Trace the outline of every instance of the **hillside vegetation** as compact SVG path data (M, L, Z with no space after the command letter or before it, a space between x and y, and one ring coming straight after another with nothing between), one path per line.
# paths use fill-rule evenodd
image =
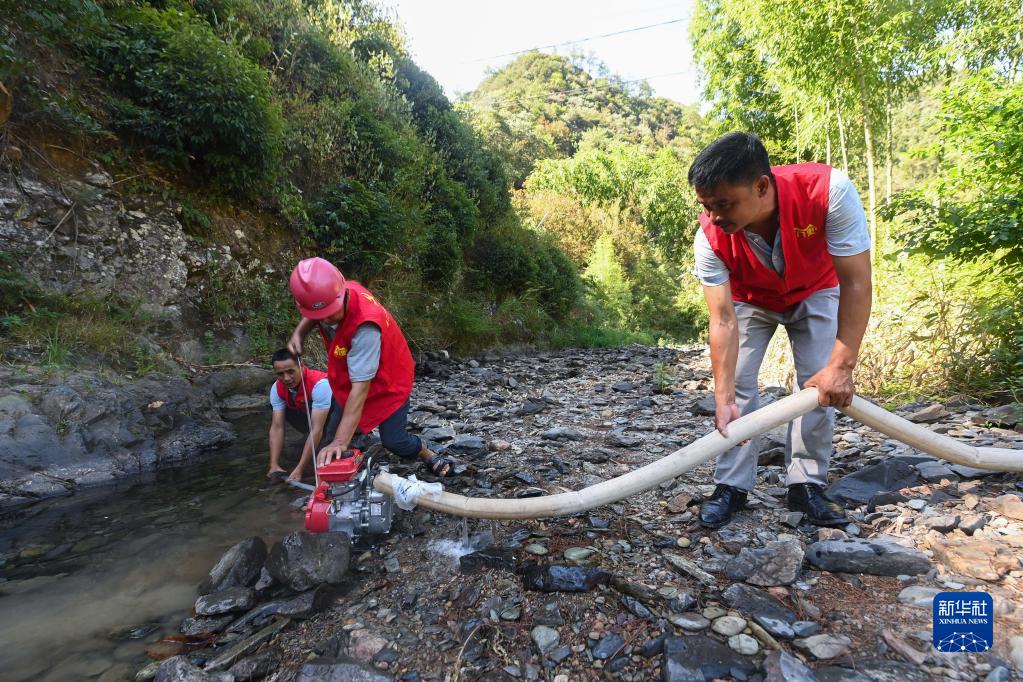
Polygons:
M292 262L281 262L281 243L289 254L320 254L382 293L412 337L424 347L474 348L515 340L557 341L582 288L577 270L556 243L522 226L511 206L503 163L448 101L434 79L410 59L401 33L375 6L356 0L172 0L165 2L46 0L6 6L0 18L0 78L15 103L3 142L19 153L19 164L6 163L9 172L50 172L45 154L55 144L99 160L116 176L124 194L174 200L192 237L216 245L241 223L267 250L254 256L273 265L268 273L212 280L197 305L208 326L246 326L262 353L285 337L295 315L284 284ZM42 306L13 293L4 297L2 333L10 340L44 339L58 325L75 330L76 305L49 297ZM3 264L5 287L24 282L13 253ZM108 311L132 301L99 301ZM68 343L89 343L72 335Z

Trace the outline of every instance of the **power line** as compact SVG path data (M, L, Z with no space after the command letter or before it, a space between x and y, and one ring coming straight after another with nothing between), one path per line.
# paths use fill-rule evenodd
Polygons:
M477 63L510 56L514 56L540 50L544 50L587 42L593 40L621 35L684 22L688 21L688 17L674 19L638 27L583 38L559 43L539 46L467 61L460 63L464 64Z

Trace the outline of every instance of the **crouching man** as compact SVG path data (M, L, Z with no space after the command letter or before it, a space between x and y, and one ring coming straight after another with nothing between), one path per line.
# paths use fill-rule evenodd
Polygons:
M289 479L298 481L302 479L312 459L313 445L317 443L321 447L333 440L341 418L341 410L333 398L325 372L301 366L296 356L285 347L274 352L271 359L274 372L277 378L270 388L269 399L273 411L269 437L270 464L267 476L272 479L286 472L279 464L284 444L286 423L307 436L298 465L287 475Z
M848 406L854 394L853 372L871 308L870 240L861 200L844 172L816 162L772 167L766 150L756 135L736 132L719 138L698 154L687 175L703 210L694 243L695 273L703 285L710 316L709 336L716 405L716 428L726 436L729 422L758 408L758 373L769 342L779 324L786 328L793 354L798 388L817 387L820 407L789 424L786 447L788 509L804 512L808 521L821 525L837 525L849 522L842 507L824 495L832 443L835 406ZM759 441L756 437L722 455L716 464L714 494L701 505L699 520L705 527L720 528L742 507L755 482Z
M348 449L357 429L366 434L379 426L381 445L401 458L421 458L436 476L446 476L452 472L454 462L449 458L432 453L421 440L407 431L407 418L414 377L414 363L404 335L391 315L367 289L357 282L346 280L334 265L320 257L300 261L291 274L290 288L302 317L289 342L291 352L301 354L305 337L315 326L320 333L327 350L328 360L327 376L333 396L342 409L342 416L334 439L320 450L317 459L318 465L325 465Z

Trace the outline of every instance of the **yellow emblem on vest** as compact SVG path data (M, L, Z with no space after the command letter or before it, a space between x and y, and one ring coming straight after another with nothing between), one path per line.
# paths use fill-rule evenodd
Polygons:
M813 237L818 231L817 227L811 223L803 228L796 228L795 231L797 235L801 238L806 239Z
M348 349L342 346L335 347L334 353L335 357L344 357L347 355Z
M362 296L366 299L374 304L379 306L380 304L379 303L373 295L365 292L362 292Z

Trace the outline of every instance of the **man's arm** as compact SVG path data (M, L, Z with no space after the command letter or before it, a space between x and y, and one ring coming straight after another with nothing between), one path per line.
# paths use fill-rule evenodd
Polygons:
M844 407L850 404L855 393L853 374L857 361L860 345L868 323L872 302L871 268L870 251L865 251L851 256L832 256L835 270L839 280L840 292L836 341L830 359L825 367L805 382L805 386L819 388L819 405L826 406Z
M740 413L735 401L735 376L739 343L738 326L729 282L720 285L703 287L710 315L709 334L710 352L714 384L716 411L715 426L723 436L727 436L727 424L739 417Z
M317 457L318 466L326 465L347 449L359 424L370 385L370 381L353 382L351 391L343 408L342 417L333 441L321 449Z
M272 420L269 432L269 440L270 462L268 475L278 472L284 471L280 466L279 461L284 442L284 435L285 415L284 410L278 410L274 409L272 413Z
M289 476L292 480L301 480L302 476L312 459L313 448L321 442L326 421L329 413L329 409L311 409L312 428L310 434L304 445L300 460Z
M305 338L308 334L316 325L318 321L303 317L296 327L288 342L288 349L293 353L301 356L303 348L303 343Z

